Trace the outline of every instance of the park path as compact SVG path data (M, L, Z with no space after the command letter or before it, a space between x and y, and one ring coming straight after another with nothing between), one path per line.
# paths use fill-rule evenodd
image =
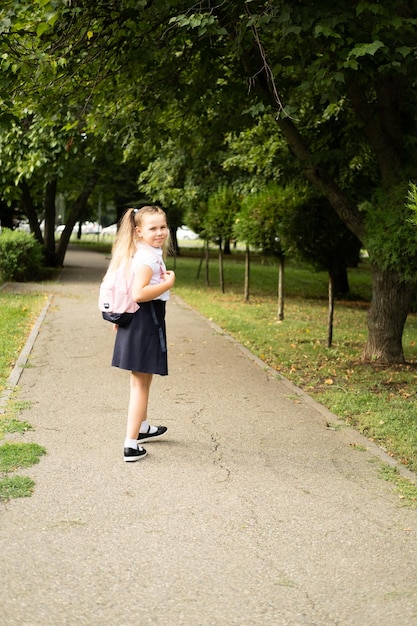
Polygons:
M136 463L123 463L122 452L128 394L128 374L109 367L114 337L111 325L101 320L96 306L98 286L107 262L102 255L71 248L59 281L44 287L53 297L19 380L18 399L30 403L20 416L35 427L22 438L46 446L47 452L38 465L21 472L37 482L33 496L0 505L0 626L124 626L129 624L171 626L417 626L417 512L403 507L392 485L377 476L381 460L371 445L350 429L328 429L325 424L337 420L298 389L253 359L243 348L175 297L168 304L169 377L155 377L151 397L152 423L168 425L167 439L147 444L148 458ZM28 285L10 285L11 290L34 288ZM9 435L9 440L21 440L22 435Z

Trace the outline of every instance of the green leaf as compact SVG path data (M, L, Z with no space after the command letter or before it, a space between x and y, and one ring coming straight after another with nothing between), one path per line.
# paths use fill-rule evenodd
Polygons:
M37 37L41 37L45 32L49 30L50 27L48 23L42 22L38 24L37 27L36 31Z
M341 72L335 72L333 75L333 79L338 82L344 83L345 81L345 77L343 73Z
M57 21L59 16L57 12L51 12L46 15L46 17L47 21L49 25L49 26L53 26L56 22Z
M374 56L378 49L385 47L381 41L377 40L367 44L359 44L352 49L348 56L348 59L352 57L356 58L367 55L371 55Z
M404 58L406 57L414 51L410 48L406 46L401 46L403 47L397 48L397 50Z
M343 67L347 69L352 69L356 71L357 70L359 66L358 62L354 59L349 58L343 63Z
M318 37L319 35L323 35L327 38L331 38L329 37L340 39L341 35L331 28L322 24L320 24L315 27L314 32L315 37Z
M0 21L0 31L1 33L10 31L9 30L11 25L11 21L7 16Z
M360 2L357 7L356 9L356 13L358 16L367 11L368 11L375 14L380 14L384 12L384 8L380 5L376 3L362 2Z

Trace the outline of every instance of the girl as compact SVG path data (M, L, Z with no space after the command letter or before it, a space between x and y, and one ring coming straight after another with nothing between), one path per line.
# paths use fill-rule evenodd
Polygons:
M169 295L169 289L173 287L175 280L174 271L167 271L163 259L163 249L168 237L168 230L165 211L154 205L136 209L128 209L123 216L113 248L109 270L116 269L122 265L126 265L126 271L134 273L132 292L133 299L141 305L127 326L116 327L117 331L112 362L113 366L131 371L130 382L130 391L126 435L124 446L124 460L128 462L143 459L147 451L137 444L143 441L155 439L165 434L167 428L163 426L149 426L147 419L148 398L153 374L168 375L165 318L165 308Z

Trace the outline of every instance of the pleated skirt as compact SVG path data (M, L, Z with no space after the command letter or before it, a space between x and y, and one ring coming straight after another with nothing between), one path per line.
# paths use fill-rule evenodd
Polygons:
M127 326L118 327L115 342L112 361L112 366L127 370L161 375L163 376L168 374L165 315L166 301L155 300L150 302L140 303L140 307Z

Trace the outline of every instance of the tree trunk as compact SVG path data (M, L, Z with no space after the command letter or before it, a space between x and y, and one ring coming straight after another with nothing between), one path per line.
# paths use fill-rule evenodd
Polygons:
M328 293L328 313L327 344L327 348L330 348L332 346L333 332L334 310L334 282L333 277L329 272Z
M209 261L210 257L209 254L209 242L207 239L205 242L205 282L206 286L209 286Z
M57 179L55 178L52 180L47 182L45 190L44 211L45 216L44 223L44 242L46 259L46 263L49 267L55 265L55 228L56 206Z
M34 235L35 239L43 246L44 242L43 237L38 220L38 217L29 186L25 180L22 180L19 184L24 211L28 219L31 231Z
M285 259L284 255L280 255L279 260L279 266L278 289L278 309L277 313L279 322L284 320L284 277Z
M220 240L218 251L219 273L219 280L221 292L223 293L225 292L224 279L224 269L223 258L222 243Z
M94 172L86 183L83 189L77 198L72 208L64 230L61 236L55 258L55 265L59 266L63 265L64 260L70 237L75 224L80 218L84 211L88 200L98 180L99 176L98 171Z
M244 300L245 302L249 302L250 296L250 248L247 244L246 246L245 257L245 270L244 293Z
M199 279L202 266L204 258L205 258L205 243L204 241L204 245L201 251L201 253L199 263L197 270L196 277L197 281Z
M338 297L346 295L350 292L348 276L346 265L342 262L335 260L329 272L332 281L334 297Z
M364 221L363 216L354 203L350 201L346 195L333 178L316 162L311 153L306 142L290 118L279 118L277 122L293 155L300 161L305 176L328 200L340 218L349 229L357 236L360 241L364 242Z
M170 253L175 257L179 256L180 254L180 250L178 242L177 233L177 228L175 227L170 227Z
M372 271L372 300L368 315L368 337L363 356L364 361L371 361L383 365L399 363L405 363L402 341L402 336L406 320L416 288L416 283L403 281L395 271L382 270L374 265Z

